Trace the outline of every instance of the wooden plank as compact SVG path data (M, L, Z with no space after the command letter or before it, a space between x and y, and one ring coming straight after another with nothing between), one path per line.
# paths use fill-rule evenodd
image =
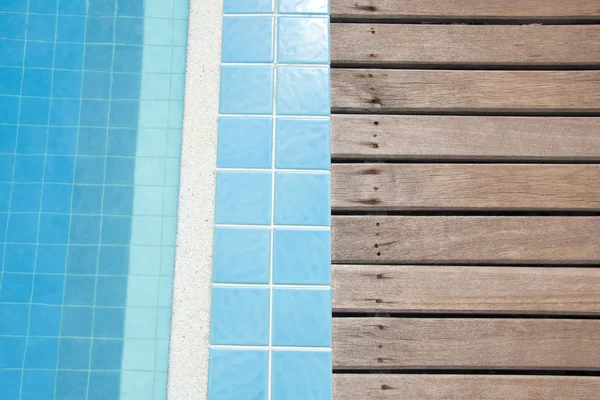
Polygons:
M423 116L405 115L401 116L331 115L332 157L339 159L357 158L362 159L425 159L448 160L462 159L483 160L497 159L516 160L600 160L600 118L590 117L517 117L441 116Z
M332 169L332 209L337 211L416 210L546 210L600 210L600 164L559 165L535 164L439 164L333 164Z
M600 269L592 268L503 267L443 266L339 265L332 265L333 312L470 312L595 314L600 312Z
M583 65L599 64L600 60L600 25L465 25L383 24L347 24L333 23L331 27L331 64L424 65Z
M550 264L573 263L598 263L600 259L600 217L535 217L505 216L501 217L487 216L332 216L332 260L337 263L485 263L546 263Z
M597 398L600 391L600 378L596 377L566 376L522 376L500 375L437 375L415 374L406 375L396 374L333 374L333 400L340 400L417 400L463 400L467 399L488 400L530 400L534 399L555 400L592 400Z
M600 9L596 0L530 0L526 1L512 0L499 1L495 0L332 0L331 5L331 18L365 18L408 19L412 20L422 18L429 19L508 19L512 18L523 19L555 19L564 20L591 19L595 20L600 19Z
M600 71L470 71L448 70L388 70L366 69L331 69L332 112L425 112L468 113L475 112L498 113L573 112L581 113L600 112Z
M600 320L530 319L428 318L333 318L333 365L335 369L365 369L442 368L527 369L583 369L600 370L600 352L590 350L600 347Z

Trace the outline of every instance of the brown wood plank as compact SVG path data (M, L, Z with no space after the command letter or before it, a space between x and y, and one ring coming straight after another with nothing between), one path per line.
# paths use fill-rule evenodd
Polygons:
M474 312L591 314L600 313L600 269L592 268L501 267L444 266L332 265L333 312Z
M332 115L331 122L332 158L339 159L357 158L362 159L461 159L484 160L492 159L553 160L600 160L600 118L592 117L512 117L444 116Z
M390 374L333 374L333 400L340 400L450 400L557 400L596 400L600 391L600 378L596 377L564 376L522 376L500 375L437 375L415 374L408 375Z
M335 18L345 17L366 18L411 19L419 18L436 19L455 19L462 18L485 19L505 19L509 18L532 19L600 19L600 10L597 0L530 0L524 1L512 0L364 0L331 0L331 16Z
M332 209L337 211L416 210L468 210L472 209L517 210L600 210L600 164L559 165L535 164L438 164L333 164L332 169Z
M333 318L333 365L335 369L372 368L380 369L431 368L541 369L583 369L600 370L600 352L590 350L600 347L600 320L457 318Z
M332 112L452 112L481 112L502 113L525 112L577 112L581 113L600 112L600 71L484 71L434 70L387 70L365 69L332 69L331 76Z
M482 263L486 262L501 263L598 263L600 259L600 217L587 217L453 216L332 216L332 260L337 263Z
M567 65L583 65L598 64L600 60L600 25L458 25L390 24L345 24L337 23L331 25L331 64L424 65Z

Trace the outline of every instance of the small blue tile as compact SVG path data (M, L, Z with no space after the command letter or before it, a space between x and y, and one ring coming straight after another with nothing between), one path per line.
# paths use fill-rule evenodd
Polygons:
M95 282L95 278L91 276L66 275L66 279L64 291L64 304L73 305L93 305Z
M62 42L84 42L85 26L85 17L72 15L59 15L57 24L57 41Z
M63 307L63 313L61 329L61 336L87 337L91 336L92 332L93 319L94 309L91 307L67 307Z
M42 154L46 153L46 144L47 128L43 126L26 126L20 126L17 147L17 153L24 154Z
M52 104L52 108L50 114L50 124L60 126L75 126L79 125L80 99L53 99Z
M131 240L131 229L132 221L131 216L102 216L102 224L101 241L105 244L113 244L128 245Z
M30 13L28 17L27 26L27 40L54 41L55 37L56 23L56 15L50 15L34 14Z
M121 72L138 73L141 71L144 48L140 46L116 45L115 48L113 72Z
M0 337L0 347L3 351L0 355L0 372L5 368L22 368L23 359L24 357L26 337Z
M47 245L47 246L38 246L38 256L36 262L36 272L45 273L64 273L66 260L67 249L67 245Z
M88 99L110 99L111 73L107 72L89 71L85 71L83 75L82 97Z
M329 0L279 0L279 5L278 9L279 13L291 13L289 14L302 13L327 14L329 9Z
M9 335L26 336L27 334L29 308L29 304L3 304L0 301L0 321L11 321L11 324L0 324L0 335ZM3 349L7 349L11 346L0 346ZM2 361L2 357L0 357L0 364ZM24 341L22 350L24 351Z
M27 244L5 243L4 264L4 272L18 272L25 273L34 271L34 266L36 258L36 245L31 244Z
M95 244L99 243L100 235L100 216L72 215L71 218L71 225L69 241L73 244Z
M269 66L223 66L221 70L220 109L221 113L228 114L271 114L273 107L273 67Z
M287 289L275 288L273 292L273 321L272 344L278 346L316 346L330 347L332 333L331 320L332 304L331 291L327 289L320 290L312 289Z
M17 139L17 126L12 125L0 125L0 153L11 153L15 152Z
M125 306L126 302L127 288L127 276L120 277L110 276L98 276L96 287L96 306Z
M314 17L280 17L278 21L278 47L277 54L279 63L308 63L315 64L320 63L325 64L329 64L329 27L328 18Z
M21 97L21 107L19 119L19 123L22 124L47 125L50 107L50 99L46 98L26 97Z
M92 371L91 370L87 394L88 394L87 400L91 400L120 399L120 380L121 372L117 372Z
M271 168L272 162L272 133L273 129L272 118L230 117L221 117L219 120L219 125L217 159L217 166L221 168Z
M269 339L269 288L228 287L213 287L211 301L211 327L210 340L211 344L246 345L268 345Z
M270 13L274 12L274 0L224 0L224 13L229 14L241 14L264 13Z
M103 127L108 125L109 100L81 100L80 125L84 126L88 126Z
M130 128L137 128L139 117L138 118L140 104L139 100L113 100L110 111L109 124L111 127Z
M59 336L60 331L62 308L61 306L44 305L32 304L30 314L30 323L29 334L33 336Z
M95 311L94 320L94 336L102 338L123 338L125 314L125 308L116 308L112 307L108 308L97 307Z
M50 213L69 213L71 207L72 187L71 185L57 184L44 184L43 188L42 205L42 211Z
M0 154L0 181L12 181L14 174L14 166L16 158L14 154Z
M0 302L7 302L28 303L31 301L32 283L33 274L12 273L6 272L3 275L3 284L0 290Z
M27 347L24 365L24 368L38 369L55 369L57 362L58 342L58 338L40 337L29 337Z
M83 127L79 129L79 134L77 148L77 153L81 155L106 155L106 150L107 132L106 128L85 128Z
M98 246L69 246L69 249L67 257L66 271L70 274L96 274L98 254Z
M107 157L106 162L106 184L114 184L133 185L135 169L136 159L132 157Z
M61 0L59 4L59 14L69 14L86 15L86 4L87 0Z
M82 77L82 73L79 71L55 70L54 73L52 88L52 96L56 98L79 98L81 91Z
M58 0L30 0L29 5L29 13L55 14L57 13Z
M11 214L8 223L6 239L8 242L25 243L35 243L37 240L37 236L38 214Z
M45 182L66 183L73 183L73 171L75 158L71 156L47 156L44 176Z
M21 397L19 398L22 400L40 400L53 399L54 393L54 384L55 370L31 370L25 369L23 372Z
M27 15L19 13L0 13L0 34L3 38L14 39L23 39L25 36ZM2 5L0 5L0 10L2 10Z
M118 0L117 7L117 16L135 16L139 17L143 16L144 10L144 0Z
M24 41L22 40L0 39L0 59L2 60L2 64L6 66L21 66L23 62Z
M0 96L0 123L6 123L15 124L18 122L19 104L19 97L15 96Z
M138 74L134 75L130 73L125 74L117 73L112 74L111 99L131 99L136 100L140 98L141 76L142 75Z
M268 375L269 353L265 350L237 350L211 349L209 360L209 372L208 395L208 399L231 400L249 399L258 400L266 400L268 395Z
M25 68L23 74L23 79L22 94L25 96L41 96L50 97L50 89L52 82L52 71L47 69Z
M54 42L40 42L28 41L26 46L25 63L25 67L53 68L54 50ZM55 65L55 67L59 67Z
M112 17L87 17L86 35L85 39L86 43L102 43L104 44L113 43L115 32L115 19Z
M1 183L0 181L0 212L7 213L9 209L10 194L11 192L12 184L10 183Z
M5 400L18 400L20 396L21 391L20 387L21 383L21 378L22 370L3 370L3 364L0 360L0 388L2 386L3 396L5 396ZM0 346L6 345L0 338Z
M315 169L330 170L330 124L329 120L321 119L308 119L278 118L276 125L276 157L275 164L276 168L303 169Z
M103 192L102 186L78 185L73 186L72 207L71 209L73 213L84 214L101 214L102 191Z
M223 34L222 57L222 62L273 62L274 44L274 21L272 17L260 17L250 16L246 17L230 16L223 17Z
M104 181L105 161L105 157L78 156L76 161L75 168L74 182L86 184L102 184Z
M219 171L217 174L215 220L216 223L228 224L269 224L271 219L271 173L267 172L239 172Z
M226 283L269 283L270 267L270 229L248 229L216 227L214 233L213 268L212 278L213 282Z
M105 339L94 339L92 347L91 370L121 370L121 361L123 350L123 340Z
M110 71L112 67L113 61L113 51L114 46L105 44L86 44L85 49L85 58L84 62L86 70Z
M113 156L135 156L137 147L137 129L115 128L110 128L108 131L108 145L107 154Z
M63 296L64 276L57 274L44 274L36 273L34 281L33 294L32 302L41 304L62 305Z
M303 284L330 285L330 266L331 262L330 241L330 232L325 230L308 230L274 229L273 282L279 284Z
M104 186L103 209L103 214L109 214L132 215L133 209L133 186Z
M41 201L41 192L42 184L19 184L15 183L13 186L11 200L11 212L39 212Z
M131 44L129 45L143 44L144 36L144 19L140 18L116 18L115 35L115 43L120 44Z
M277 113L283 115L307 115L326 116L330 114L329 75L329 68L325 67L278 67L277 74Z
M129 246L101 246L100 251L100 255L98 269L98 274L123 275L127 275L129 268Z
M55 57L54 62L54 68L81 70L83 65L84 44L78 43L56 43Z
M274 350L272 356L272 399L304 399L327 400L332 398L332 359L331 352L327 351L288 351Z
M59 369L76 369L89 370L89 365L91 346L91 340L87 338L68 338L62 337L60 339L59 348L58 365Z
M19 68L7 67L0 67L0 94L11 95L19 95L21 92L21 77L23 73L23 69ZM27 72L28 69L24 70Z
M330 226L330 174L288 173L277 172L275 176L274 223L281 225L305 225L326 226Z
M41 214L39 225L40 223L38 243L55 244L67 243L68 237L70 219L69 215L49 214Z
M88 0L88 15L94 15L111 16L116 14L116 0Z
M61 400L82 399L86 398L89 371L58 370L56 373L56 395L55 400Z

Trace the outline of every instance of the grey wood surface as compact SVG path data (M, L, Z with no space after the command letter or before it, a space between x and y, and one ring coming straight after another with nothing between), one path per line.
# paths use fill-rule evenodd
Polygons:
M555 369L600 370L600 352L592 350L600 347L600 320L460 318L333 318L333 369L374 369L438 368L535 369Z

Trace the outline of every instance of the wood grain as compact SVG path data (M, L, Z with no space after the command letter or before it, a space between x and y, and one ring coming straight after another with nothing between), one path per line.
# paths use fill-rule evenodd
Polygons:
M333 23L331 27L331 64L427 65L587 65L600 63L600 25L471 25L353 24Z
M600 391L600 377L559 376L464 375L434 375L416 374L412 375L384 374L333 374L333 400L342 400L477 400L596 400Z
M474 312L595 314L600 313L600 269L590 268L503 267L441 266L338 265L332 265L333 312Z
M331 76L332 112L400 112L419 113L423 112L470 113L478 112L497 113L575 112L582 113L600 112L600 71L469 71L447 70L388 70L366 69L332 69Z
M415 210L481 210L485 209L504 210L600 210L600 164L560 165L530 164L437 164L333 164L332 169L332 209L336 211Z
M333 369L369 369L435 368L538 369L583 369L600 370L600 352L590 350L600 346L600 320L523 319L435 318L333 318Z
M514 117L445 116L331 115L331 136L332 158L337 159L378 159L495 160L600 160L600 118L590 117Z
M600 9L596 0L530 0L524 1L512 0L364 0L331 0L331 17L336 17L411 19L419 18L434 19L456 19L460 18L485 19L506 19L510 18L541 19L600 19Z
M579 263L598 263L600 259L600 217L595 217L463 216L332 216L332 260L337 263L478 263L546 263L550 264Z

